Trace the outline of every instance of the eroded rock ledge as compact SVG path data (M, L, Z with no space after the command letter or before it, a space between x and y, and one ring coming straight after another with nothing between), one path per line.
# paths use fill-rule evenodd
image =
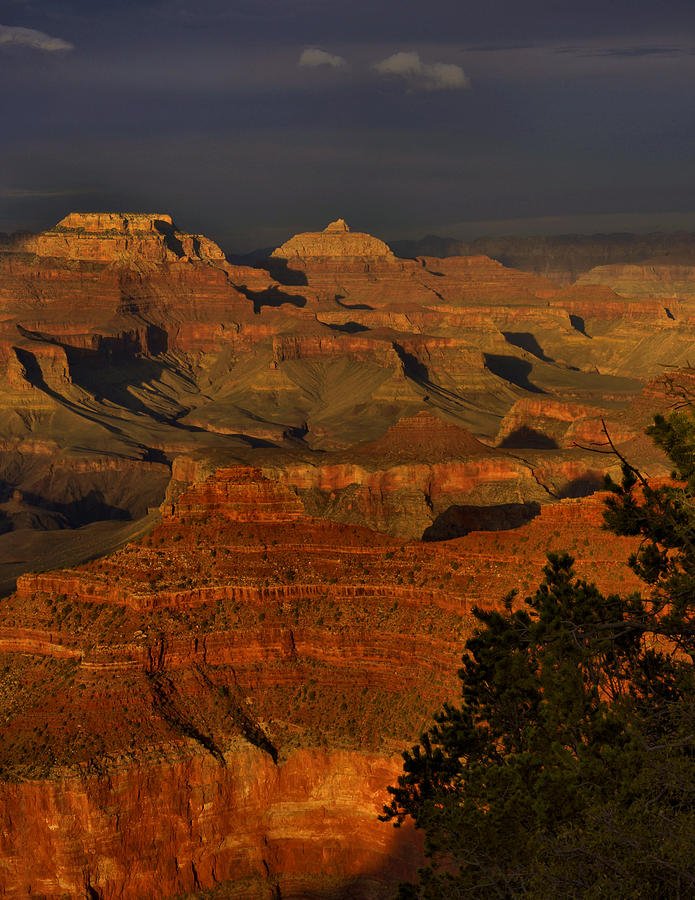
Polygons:
M406 543L356 526L341 525L303 515L296 492L249 467L225 467L166 502L161 523L149 535L110 556L72 570L22 577L18 592L5 601L0 656L5 673L0 691L0 812L2 891L11 900L38 895L50 900L91 897L126 900L166 898L224 886L224 897L387 898L399 878L407 877L420 858L417 836L407 829L396 832L376 818L400 766L400 750L412 743L439 704L458 695L456 674L474 603L498 604L510 588L531 589L548 545L581 550L581 574L632 587L631 572L615 561L626 558L633 542L601 531L601 498L556 503L522 528L500 533L475 533L441 544Z
M152 262L170 262L184 260L204 260L225 262L224 254L214 242L204 236L180 232L169 214L91 213L71 213L60 221L55 227L39 234L23 237L17 242L15 249L42 257L62 258L78 261L113 262L123 256L136 256Z

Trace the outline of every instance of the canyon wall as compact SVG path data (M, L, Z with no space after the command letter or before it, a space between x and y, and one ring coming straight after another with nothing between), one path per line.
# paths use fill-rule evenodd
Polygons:
M180 230L168 214L73 213L40 235L21 235L0 245L0 466L0 586L12 585L17 572L38 565L45 546L34 539L46 527L67 533L124 516L139 519L162 499L167 469L179 459L211 460L210 465L255 464L294 487L309 510L342 522L363 523L401 537L420 537L447 513L452 523L468 516L455 508L523 506L595 487L606 467L590 450L601 441L604 420L619 443L634 442L663 400L633 416L643 389L664 367L688 363L695 319L689 296L666 299L635 288L631 297L600 282L563 287L538 274L512 269L476 251L465 257L400 259L382 242L336 221L323 231L295 236L257 267L232 265L209 239ZM54 468L81 474L48 478L30 475L51 454ZM637 439L638 462L657 475L659 463ZM130 473L118 488L109 461ZM78 559L84 536L74 534L70 559ZM629 277L644 288L649 271ZM458 428L457 439L443 437L445 427ZM138 499L124 481L143 486Z
M510 267L532 272L564 285L573 283L584 273L598 266L638 264L648 260L669 260L691 264L695 263L695 234L686 232L647 234L581 234L485 237L467 241L431 236L418 241L402 241L392 244L399 255L413 257L424 255L444 257L484 254Z
M579 571L604 585L634 587L634 577L621 562L635 542L602 532L600 497L545 506L527 525L503 532L473 532L456 540L435 544L408 543L361 528L309 517L302 512L297 493L251 467L225 467L211 473L179 465L179 483L196 473L202 480L165 501L161 522L148 535L109 556L76 569L19 578L18 591L3 602L0 654L5 673L0 698L5 726L0 735L0 894L9 898L139 900L198 894L216 888L229 898L375 898L391 896L396 880L410 876L421 855L418 834L379 822L377 816L400 769L400 751L413 742L441 703L458 695L456 672L474 604L496 605L510 589L532 590L548 545L577 549Z

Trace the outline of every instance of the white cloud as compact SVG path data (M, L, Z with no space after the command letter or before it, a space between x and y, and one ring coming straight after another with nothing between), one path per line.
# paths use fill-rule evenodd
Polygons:
M375 64L374 68L379 74L404 78L414 87L427 91L448 90L465 90L471 87L470 81L461 67L457 65L438 62L429 64L422 62L417 52L398 52Z
M56 51L68 51L75 48L72 44L60 38L54 37L37 30L28 28L4 26L0 25L0 47L11 45L28 47L32 49L51 52Z
M314 67L328 66L335 69L344 67L348 64L343 57L331 54L318 48L311 48L303 50L298 63L301 67Z

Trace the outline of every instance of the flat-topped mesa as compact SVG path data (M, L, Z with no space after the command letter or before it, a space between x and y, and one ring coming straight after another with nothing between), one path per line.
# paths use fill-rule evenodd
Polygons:
M13 249L41 257L100 263L115 263L140 260L152 263L161 263L187 261L203 261L225 263L224 253L213 241L201 235L194 235L179 231L169 214L114 213L70 213L53 228L35 235L28 235L16 243Z
M162 505L163 521L190 522L217 516L230 521L265 523L278 523L292 521L305 516L304 506L299 498L292 490L264 477L260 469L246 466L234 466L219 469L204 481L194 485L185 491L172 503Z
M72 212L59 221L54 230L78 230L94 233L106 232L129 233L158 232L158 226L167 226L175 228L171 215L167 214L123 213L80 213Z
M272 252L271 258L286 260L300 259L305 260L333 260L337 259L394 261L396 257L386 243L368 234L359 232L351 232L346 222L342 219L338 219L319 232L307 232L296 235Z

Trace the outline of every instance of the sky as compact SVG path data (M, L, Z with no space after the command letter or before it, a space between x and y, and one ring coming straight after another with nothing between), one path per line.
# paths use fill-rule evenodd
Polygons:
M317 230L341 216L354 228L391 240L432 234L468 238L486 234L695 229L695 1L683 0L378 0L0 0L0 231L47 229L70 211L170 212L182 230L209 235L231 253L271 246L300 231Z

